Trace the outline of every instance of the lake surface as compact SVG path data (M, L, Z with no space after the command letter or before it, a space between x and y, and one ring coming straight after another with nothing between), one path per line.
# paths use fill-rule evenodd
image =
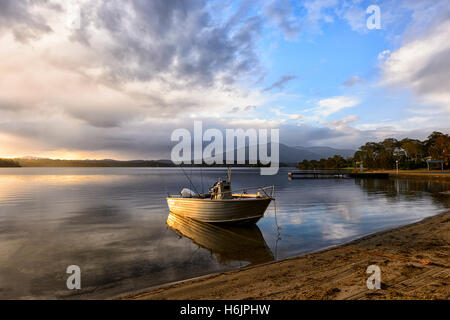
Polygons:
M175 194L190 184L179 168L1 168L0 174L0 298L63 298L67 299L102 298L218 271L285 258L340 244L373 232L413 222L450 209L450 197L438 193L450 189L449 183L418 180L370 179L332 179L288 180L287 169L282 169L277 176L260 176L259 169L233 169L232 178L233 189L254 186L275 185L276 202L272 203L256 226L247 228L215 226L170 216L165 198L168 193ZM185 169L199 191L206 190L220 177L226 177L226 169ZM81 290L68 290L66 267L77 264L81 269Z

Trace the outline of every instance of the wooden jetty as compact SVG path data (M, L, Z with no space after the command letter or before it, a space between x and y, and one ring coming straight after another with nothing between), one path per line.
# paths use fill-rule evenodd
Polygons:
M289 179L327 179L362 178L368 178L385 179L389 178L389 173L369 173L353 172L349 170L330 170L310 171L312 170L306 171L296 171L288 172Z
M366 173L349 173L349 176L352 178L369 178L384 179L388 179L389 177L389 173L373 173L370 172Z

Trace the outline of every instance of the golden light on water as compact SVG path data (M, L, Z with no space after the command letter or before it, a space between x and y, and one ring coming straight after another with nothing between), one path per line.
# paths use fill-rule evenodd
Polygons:
M55 186L63 188L68 188L80 185L90 184L91 185L96 184L103 185L113 183L123 178L119 175L106 175L96 174L88 175L84 174L82 175L70 174L66 175L62 174L53 174L49 171L49 174L27 174L27 172L22 170L26 170L29 168L21 169L23 168L14 169L12 173L10 168L0 168L0 202L14 197L18 194L23 193L27 189L34 190L38 184L43 189L51 186ZM52 170L52 168L38 168L43 170ZM65 169L58 168L59 172L60 171Z

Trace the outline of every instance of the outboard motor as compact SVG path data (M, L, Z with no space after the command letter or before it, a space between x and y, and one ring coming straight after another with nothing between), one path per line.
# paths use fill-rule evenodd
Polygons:
M189 198L196 197L196 193L193 191L189 189L185 188L184 187L180 193L182 198Z

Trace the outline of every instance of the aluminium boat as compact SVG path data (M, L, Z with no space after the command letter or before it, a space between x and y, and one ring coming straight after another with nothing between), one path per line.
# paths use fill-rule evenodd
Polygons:
M264 214L271 201L274 200L274 186L252 188L248 188L233 192L231 189L231 170L228 168L228 179L219 179L209 191L207 194L199 194L187 189L183 189L179 195L170 195L166 198L171 213L181 216L190 218L201 222L214 223L255 223L264 216ZM251 194L247 192L252 189L256 189L257 193Z

